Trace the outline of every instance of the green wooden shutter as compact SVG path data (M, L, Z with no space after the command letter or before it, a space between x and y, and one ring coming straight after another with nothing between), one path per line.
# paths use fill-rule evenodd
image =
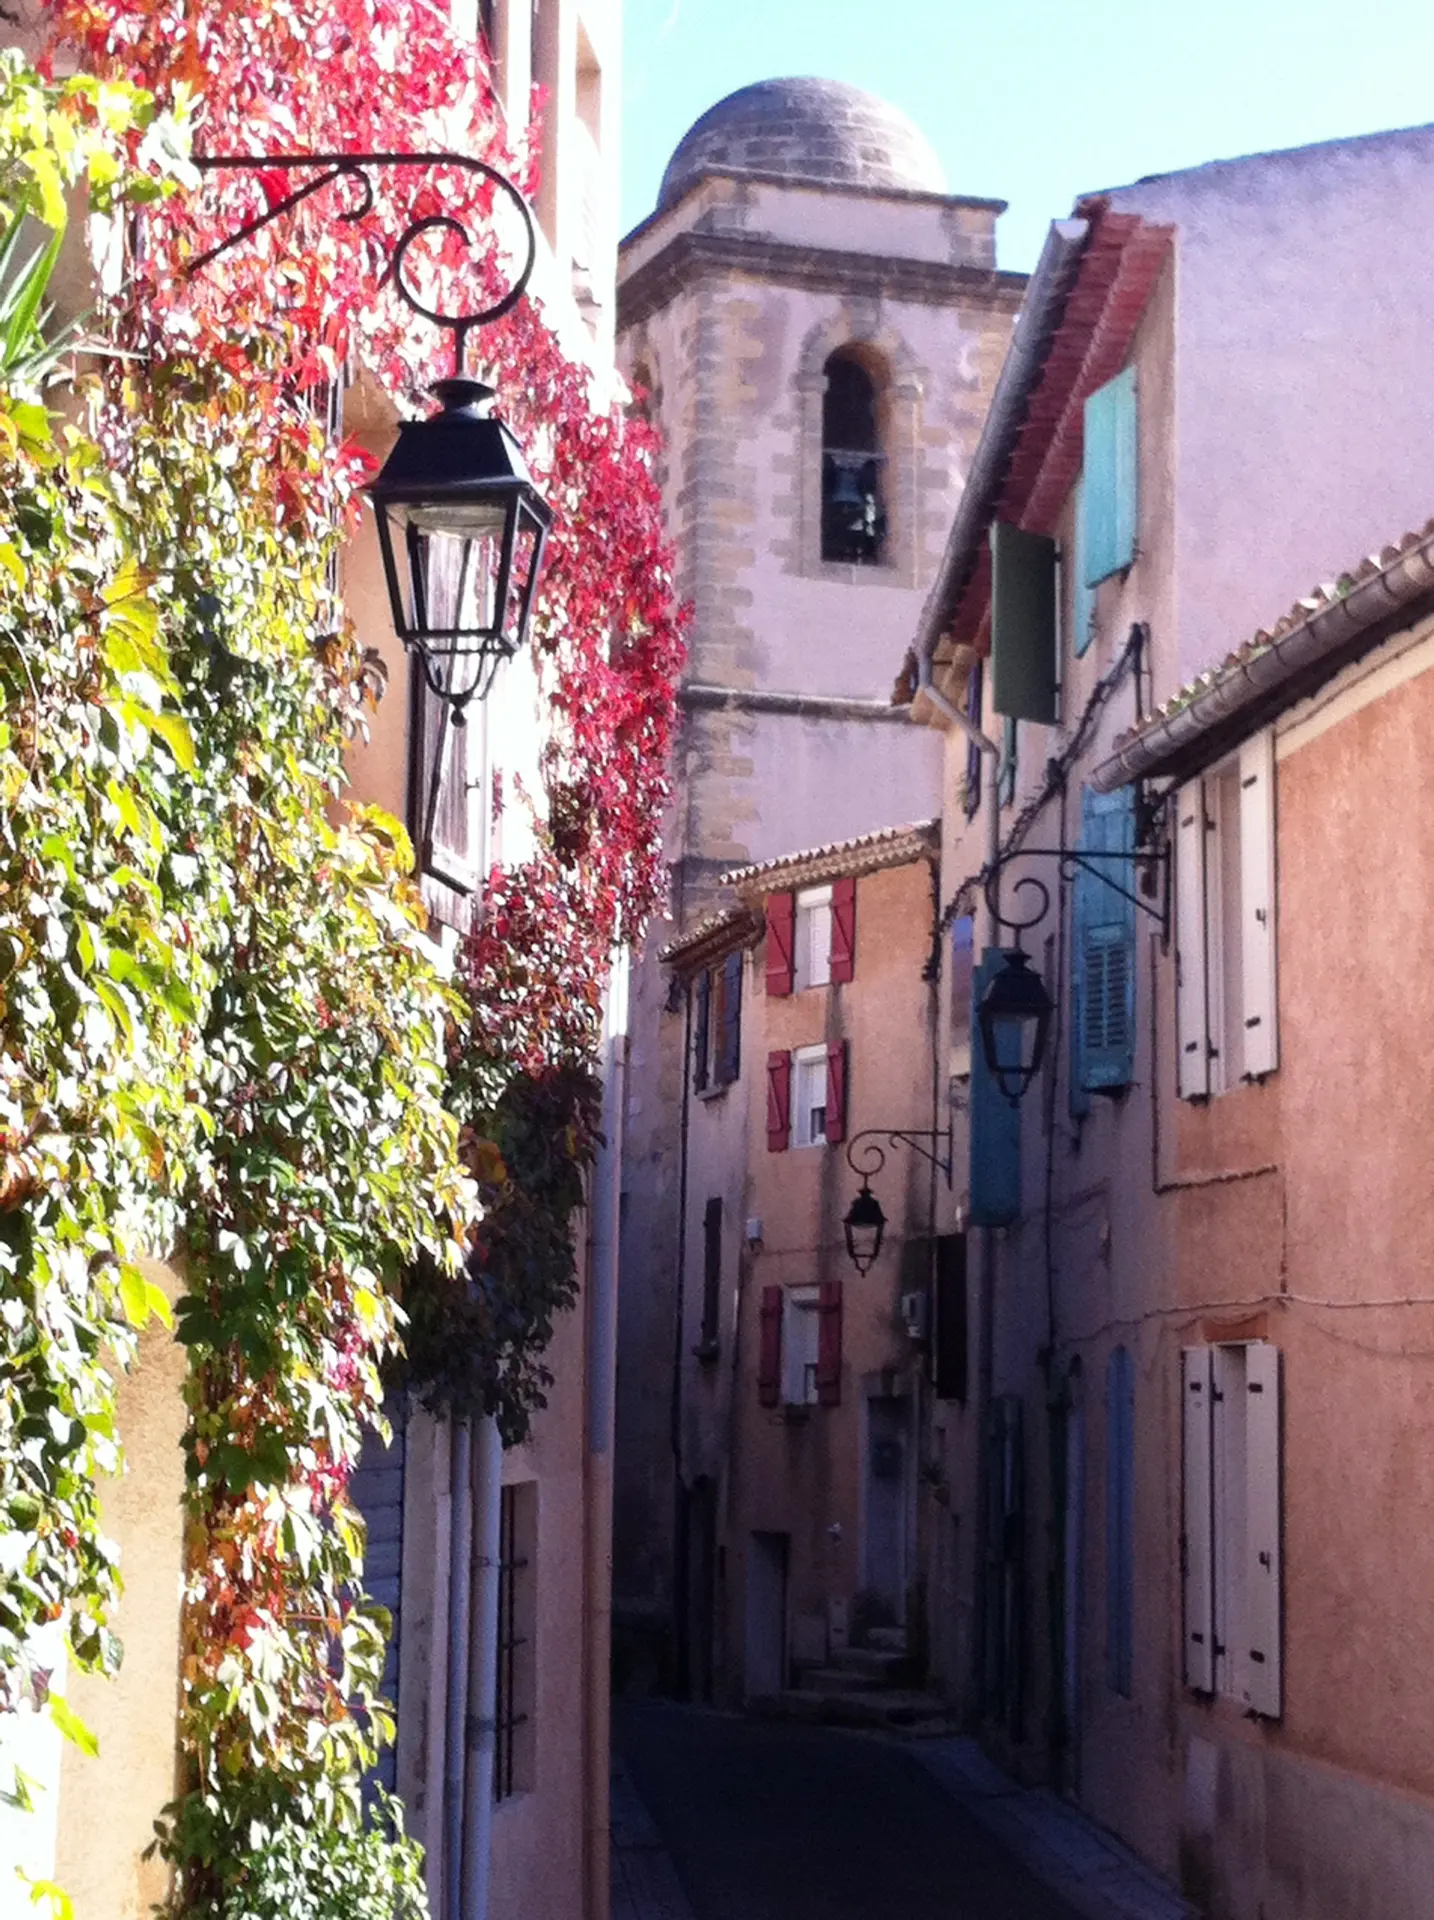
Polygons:
M971 1022L970 1133L970 1223L980 1226L1012 1225L1020 1216L1020 1109L1001 1090L987 1066L975 1012L994 974L1006 964L1000 949L987 948L975 973L973 983L973 1017Z
M1133 1076L1135 1029L1135 902L1126 896L1135 883L1130 861L1123 859L1102 863L1097 859L1092 868L1078 867L1074 892L1073 935L1072 1023L1075 1051L1073 1085L1086 1092L1119 1090L1129 1085ZM1134 849L1134 793L1130 787L1105 795L1083 789L1080 851L1090 855L1129 853Z
M1003 723L1001 753L998 765L997 783L998 801L1002 807L1011 804L1015 797L1018 765L1018 736L1019 722L1015 717L1007 716Z
M1133 563L1136 549L1137 494L1137 423L1135 371L1132 365L1086 398L1084 413L1084 460L1082 496L1082 575L1090 588Z
M1056 718L1056 544L1051 537L1026 532L999 520L990 525L992 576L991 705L995 713L1052 725Z
M1082 480L1078 480L1074 492L1073 519L1073 550L1069 562L1070 584L1071 647L1075 657L1081 657L1086 652L1094 636L1095 595L1085 578L1084 545L1084 488Z

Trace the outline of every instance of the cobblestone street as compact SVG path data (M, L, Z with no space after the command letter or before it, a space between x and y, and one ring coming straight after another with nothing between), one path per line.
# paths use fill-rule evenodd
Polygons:
M1122 1915L1160 1920L1184 1910L1057 1804L992 1783L969 1769L943 1783L940 1753L849 1733L751 1722L707 1712L647 1703L626 1705L617 1714L618 1765L614 1799L615 1920L1077 1920L1077 1916ZM1011 1848L1042 1860L1043 1878L1070 1885L1069 1900L1039 1880L964 1801L966 1796L1044 1808L1042 1835L1031 1818L1009 1826ZM937 1742L943 1748L967 1750L966 1742Z

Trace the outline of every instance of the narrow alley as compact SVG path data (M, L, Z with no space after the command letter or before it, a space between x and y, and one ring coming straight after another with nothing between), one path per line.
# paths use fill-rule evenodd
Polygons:
M1051 1877L1071 1881L1071 1901L1049 1889L962 1802L961 1787L943 1783L921 1748L966 1746L964 1742L900 1744L851 1732L773 1724L656 1703L628 1703L616 1715L615 1870L614 1920L1078 1920L1078 1916L1174 1914L1181 1908L1138 1886L1110 1884L1126 1871L1113 1854L1091 1860L1092 1840L1082 1836L1088 1858L1058 1860L1047 1831Z

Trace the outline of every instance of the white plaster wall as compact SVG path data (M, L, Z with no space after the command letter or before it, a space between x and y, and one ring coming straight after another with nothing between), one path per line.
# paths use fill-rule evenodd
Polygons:
M1177 564L1182 583L1178 667L1181 682L1214 663L1320 581L1334 579L1362 555L1425 523L1434 507L1434 398L1428 378L1429 341L1434 320L1434 270L1421 237L1434 210L1434 126L1212 165L1118 191L1113 206L1177 226Z

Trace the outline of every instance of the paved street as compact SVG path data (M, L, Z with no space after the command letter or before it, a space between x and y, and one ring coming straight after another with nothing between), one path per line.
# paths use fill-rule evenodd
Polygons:
M1041 1885L1001 1848L931 1776L909 1748L875 1739L813 1728L766 1724L655 1703L624 1704L617 1713L617 1750L633 1789L655 1826L646 1857L660 1863L658 1884L632 1902L636 1920L820 1920L1074 1920L1078 1910ZM656 1852L658 1834L671 1866Z

